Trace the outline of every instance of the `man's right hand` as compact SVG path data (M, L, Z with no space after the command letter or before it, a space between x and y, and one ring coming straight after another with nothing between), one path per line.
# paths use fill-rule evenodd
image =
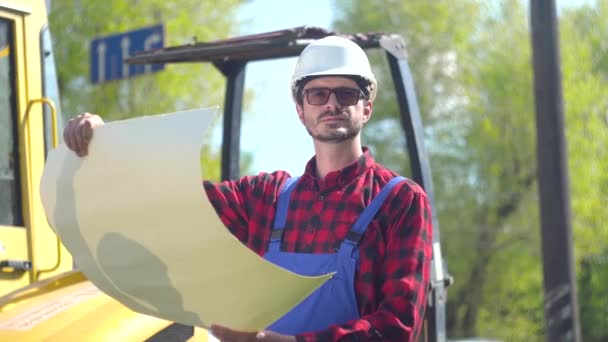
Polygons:
M103 125L104 123L100 116L88 113L84 113L69 120L63 134L64 141L69 149L73 150L79 157L85 157L88 153L88 146L93 136L94 128Z

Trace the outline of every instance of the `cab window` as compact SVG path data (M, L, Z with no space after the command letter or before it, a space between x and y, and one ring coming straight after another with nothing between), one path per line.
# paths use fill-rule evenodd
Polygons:
M0 225L23 226L21 211L21 206L19 174L19 165L16 105L15 68L13 34L14 29L11 21L0 18Z
M57 76L57 72L54 57L51 36L47 25L41 30L41 52L42 60L41 62L43 74L43 96L52 100L55 105L57 118L57 134L58 140L61 140L62 134L63 122L60 107L61 109ZM53 135L53 127L50 107L45 105L44 107L44 121L45 143L45 154L53 147L52 139Z

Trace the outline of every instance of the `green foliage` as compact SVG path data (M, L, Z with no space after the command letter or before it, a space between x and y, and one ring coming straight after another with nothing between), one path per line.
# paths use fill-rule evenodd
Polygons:
M608 248L601 253L593 256L588 256L582 259L580 263L579 292L580 319L582 323L582 335L584 341L597 342L608 340L608 329L606 328L608 321L608 298L606 288L608 281Z
M608 238L608 213L605 209L605 204L608 199L608 128L608 64L603 62L608 54L608 47L599 48L597 43L598 33L603 33L603 40L608 39L608 26L605 19L608 15L608 2L604 1L596 8L588 7L565 13L561 28L562 60L563 65L564 91L568 146L571 181L573 224L575 231L575 241L578 259L599 254L606 245ZM598 23L591 31L589 23Z
M120 119L148 113L159 113L203 106L221 105L224 79L212 66L199 64L183 65L170 65L160 73L92 86L88 80L89 70L89 57L88 44L93 38L127 31L159 23L165 24L166 46L191 43L194 38L201 41L224 38L236 31L235 12L239 1L235 0L218 3L202 2L193 0L176 2L155 0L114 2L108 3L91 0L84 0L77 3L67 0L53 0L50 15L50 23L54 38L60 84L65 110L70 116L87 110L99 112L106 119Z
M497 2L465 1L435 1L431 2L359 0L355 1L336 1L339 14L336 24L338 31L349 32L381 31L401 34L405 39L425 127L425 138L430 155L437 202L435 206L441 225L442 246L455 282L448 292L448 335L453 338L479 336L514 341L539 341L544 339L544 318L539 214L536 178L535 119L528 10L520 0L505 0ZM560 18L564 100L567 131L573 226L577 261L599 255L608 242L608 212L604 208L608 198L608 110L608 59L607 36L608 1L599 1L593 5L565 10ZM364 143L371 146L378 160L405 174L408 168L393 90L388 85L390 77L382 57L374 53L372 60L380 81L380 93L374 107L374 117L364 130ZM605 314L591 320L598 308L582 300L583 330L595 331L607 323ZM580 298L589 295L608 297L608 287L599 280L581 287ZM598 278L598 266L588 272Z
M50 24L53 35L63 112L68 118L86 111L98 113L106 120L118 120L137 116L163 113L194 108L218 106L223 105L224 79L221 73L208 63L169 64L163 71L129 79L92 85L89 80L89 43L94 38L163 23L165 30L165 46L181 45L198 41L209 41L225 38L237 33L236 11L242 0L210 1L185 0L181 1L147 0L134 0L107 2L92 0L83 0L76 2L69 0L53 0L50 15ZM206 170L218 175L210 175L209 179L219 179L219 153L206 147L207 154L202 159Z
M561 34L564 92L569 159L570 185L572 200L572 225L574 232L575 254L577 266L580 317L584 341L605 341L608 337L608 271L608 255L606 244L608 240L608 213L605 208L608 201L608 109L608 47L605 43L608 39L608 1L598 1L595 5L572 9L564 13L561 23Z

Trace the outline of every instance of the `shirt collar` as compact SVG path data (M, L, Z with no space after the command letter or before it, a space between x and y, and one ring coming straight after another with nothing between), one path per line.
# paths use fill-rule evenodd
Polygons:
M312 157L306 165L305 171L303 175L303 179L312 183L318 191L330 191L339 188L341 188L355 180L356 178L364 173L375 164L375 161L370 150L366 147L362 147L363 154L355 161L341 169L328 173L324 179L319 178L316 173L316 158Z

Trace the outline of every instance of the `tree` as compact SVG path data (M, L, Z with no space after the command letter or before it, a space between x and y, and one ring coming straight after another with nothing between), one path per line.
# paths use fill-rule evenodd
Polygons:
M339 16L336 25L338 30L348 32L377 31L400 33L406 41L425 126L425 137L430 154L437 201L435 209L441 222L442 243L450 270L457 282L448 292L448 336L485 336L517 341L543 340L543 299L536 172L534 110L530 45L527 9L521 1L509 0L492 3L474 1L390 2L360 0L351 2L337 1ZM587 8L587 15L565 12L561 21L564 25L562 40L564 84L573 212L573 222L577 260L586 255L598 255L606 240L605 214L601 207L607 197L606 164L606 110L606 37L605 20L607 3L603 1ZM377 158L404 174L409 172L403 153L403 137L398 127L397 112L390 91L382 82L387 79L386 70L375 65L374 70L380 75L381 87L372 122L366 127L365 144L370 145Z
M526 168L531 159L532 123L524 130L516 130L524 113L531 113L533 106L525 91L530 88L529 49L524 48L515 58L503 46L527 46L526 20L516 15L524 10L515 2L508 2L503 6L485 7L474 1L419 3L406 2L394 3L384 8L369 1L360 1L346 7L345 13L365 13L364 8L377 8L373 15L353 17L338 22L339 29L351 31L385 31L400 32L406 41L425 123L437 198L437 206L449 267L456 278L456 284L450 291L448 323L452 335L472 336L477 334L480 311L485 306L484 289L491 275L487 272L498 249L505 249L529 237L520 235L521 228L516 231L503 228L504 221L518 210L518 205L534 183L534 168ZM388 160L383 153L385 149L395 152L396 136L377 131L371 126L367 128L375 138L365 142L372 145L378 159ZM375 120L391 117L396 127L396 107L380 101L376 106ZM514 89L524 94L518 103L503 96L505 83L509 90ZM507 34L499 23L506 25L506 18L516 29ZM520 71L522 66L529 69L518 78L511 78L514 71ZM392 155L389 160L403 165L403 159Z
M608 337L608 274L606 270L608 263L608 250L605 245L608 240L608 213L605 209L605 204L608 197L608 176L605 171L608 167L608 47L605 43L608 39L608 26L605 19L608 15L608 1L598 1L592 6L585 6L564 11L561 22L561 34L564 92L572 203L572 224L574 232L575 254L578 267L577 272L581 328L584 341L605 341Z
M156 114L193 108L217 106L223 103L224 81L222 75L210 64L193 64L167 65L164 71L129 79L93 85L88 81L89 67L89 57L88 44L93 38L131 30L160 23L165 25L165 45L180 45L198 41L205 41L225 38L237 32L236 12L241 0L214 2L189 0L183 1L137 0L106 2L91 0L53 0L50 14L50 27L53 34L63 112L67 118L86 111L98 112L105 120L116 120L147 114ZM208 170L218 170L213 179L219 178L218 153L208 147L205 162L209 163Z

